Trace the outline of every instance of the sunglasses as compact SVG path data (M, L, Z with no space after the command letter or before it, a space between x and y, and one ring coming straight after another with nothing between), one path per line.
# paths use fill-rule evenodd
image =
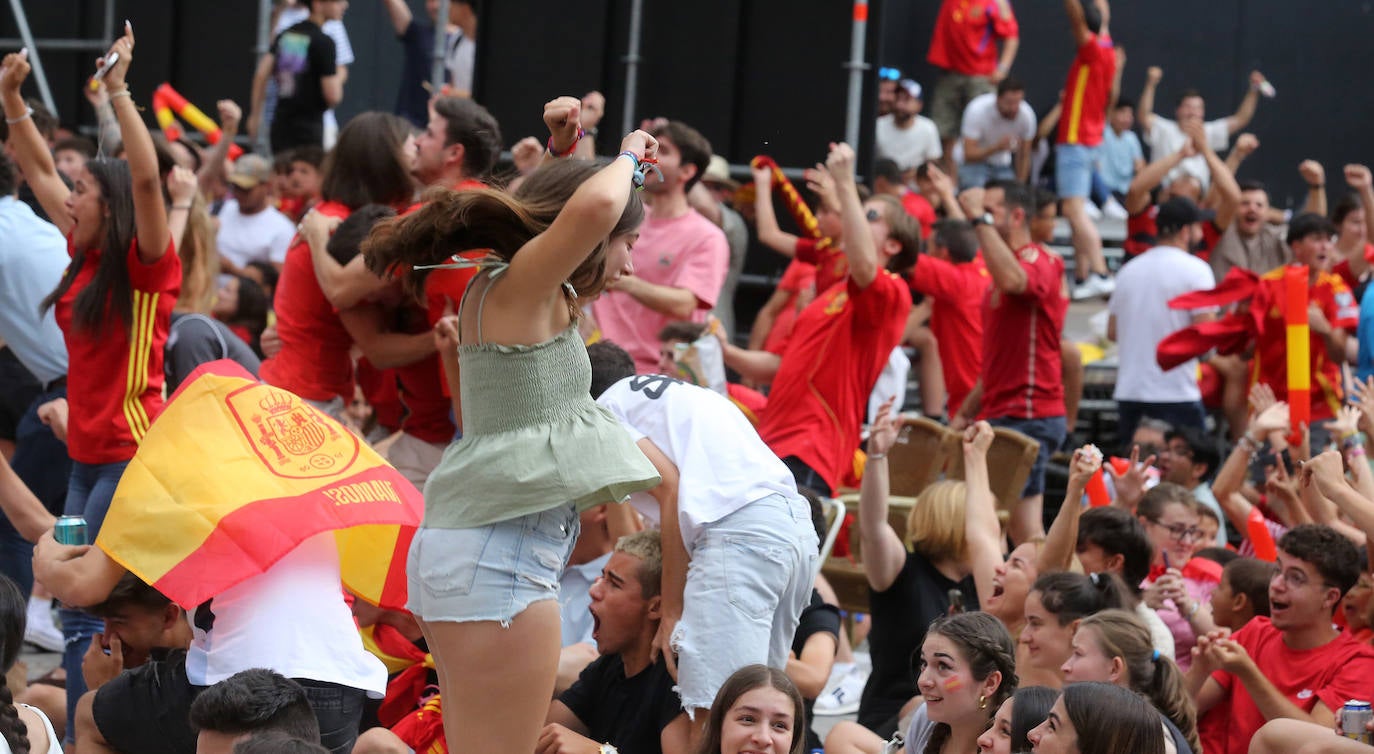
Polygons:
M880 67L878 71L878 78L882 80L898 81L901 77L901 73L899 69L888 67Z
M866 219L871 222L879 221L885 219L882 213L876 209L868 209L866 212Z

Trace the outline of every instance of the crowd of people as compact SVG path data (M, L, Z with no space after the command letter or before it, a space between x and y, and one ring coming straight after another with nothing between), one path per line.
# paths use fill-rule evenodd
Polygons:
M0 747L11 751L150 752L890 753L1370 753L1374 722L1347 728L1346 704L1374 697L1374 319L1361 312L1374 254L1365 229L1374 181L1359 163L1340 171L1354 193L1328 209L1323 166L1304 161L1307 203L1295 212L1274 209L1261 182L1237 176L1259 139L1244 131L1269 83L1256 71L1236 114L1206 122L1201 94L1186 90L1172 120L1154 113L1157 67L1135 105L1118 95L1125 57L1112 40L1108 0L1064 0L1065 44L1076 50L1060 105L1038 117L1015 74L1019 30L1009 0L943 0L930 52L931 120L921 115L926 87L889 67L879 70L875 165L836 142L805 175L805 196L767 159L742 186L705 135L681 120L647 119L609 156L595 154L605 97L555 97L543 107L548 136L507 143L496 119L470 96L479 3L451 2L448 20L381 0L406 57L394 110L335 120L351 61L343 0L307 0L280 8L246 111L228 99L215 105L222 136L213 146L150 132L126 76L137 55L128 23L87 88L99 139L77 136L21 93L31 70L23 51L0 63L5 149L0 159L0 451ZM344 588L334 536L315 533L261 572L185 610L98 543L121 479L166 405L225 358L375 448L425 499L405 568L406 609L376 605ZM1071 300L1106 299L1106 339L1116 343L1116 431L1098 438L1078 431L1084 351L1063 332ZM903 526L891 506L907 406L947 426L960 472L920 488ZM751 237L787 262L759 315L736 319L735 294ZM867 582L867 608L845 612L821 561L839 526L857 529L849 557ZM1023 489L997 499L989 457L1006 430L1034 442ZM59 669L32 680L16 662L24 641L63 654ZM1125 263L1110 271L1096 219L1126 221ZM445 24L447 89L423 87L440 22ZM1059 215L1070 225L1075 282L1052 244ZM83 518L87 545L56 536L62 515ZM815 716L854 714L818 731Z

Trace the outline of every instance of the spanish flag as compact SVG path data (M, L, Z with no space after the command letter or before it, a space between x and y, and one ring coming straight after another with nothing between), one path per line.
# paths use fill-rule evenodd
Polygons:
M234 362L223 360L203 365L181 386L152 425L121 480L95 544L116 561L184 608L191 609L225 590L268 569L308 537L333 530L339 548L343 585L359 597L388 609L403 609L406 597L405 563L409 544L424 511L421 493L354 434L292 393L260 383Z

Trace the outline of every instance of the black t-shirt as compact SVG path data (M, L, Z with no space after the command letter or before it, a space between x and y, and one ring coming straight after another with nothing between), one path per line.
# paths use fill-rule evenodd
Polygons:
M606 655L592 662L580 675L577 681L558 698L588 729L591 739L598 742L608 742L623 752L638 754L661 754L661 734L663 729L682 712L681 700L673 689L674 683L662 658L631 678L627 678L620 655Z
M184 380L199 366L220 359L230 359L236 362L256 378L261 362L250 347L222 322L202 314L179 314L173 316L168 338L164 348L164 376L168 393L175 391Z
M321 89L321 79L337 72L335 43L318 26L307 19L286 29L274 40L271 51L274 57L273 75L277 84L278 98L271 128L272 149L277 152L303 145L323 145L323 114L328 108Z
M434 26L426 20L414 18L400 37L403 47L403 67L400 81L395 113L406 118L418 128L426 128L428 123L428 103L431 96L423 85L430 80L434 50Z
M861 697L858 722L881 735L892 732L890 728L902 706L917 694L912 656L919 651L930 623L949 611L949 589L961 589L965 610L978 610L977 595L971 576L957 583L944 576L922 554L910 553L898 577L887 590L871 592L870 603L872 624L869 636L872 671Z
M807 641L815 634L826 633L834 637L837 642L841 623L839 608L824 602L820 594L813 588L809 605L801 613L791 649L800 658ZM820 749L823 745L821 740L812 727L814 699L804 699L807 725L806 734L806 750Z

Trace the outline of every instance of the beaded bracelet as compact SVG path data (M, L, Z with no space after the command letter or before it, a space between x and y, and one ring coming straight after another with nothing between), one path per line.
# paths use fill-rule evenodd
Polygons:
M6 123L9 125L14 125L29 119L33 116L34 110L30 107L26 107L26 111L23 115L16 118L10 118L6 117Z
M559 152L554 146L553 136L551 134L546 145L547 151L555 157L566 157L573 154L579 141L584 137L586 131L579 127L575 138L570 146L565 151Z

